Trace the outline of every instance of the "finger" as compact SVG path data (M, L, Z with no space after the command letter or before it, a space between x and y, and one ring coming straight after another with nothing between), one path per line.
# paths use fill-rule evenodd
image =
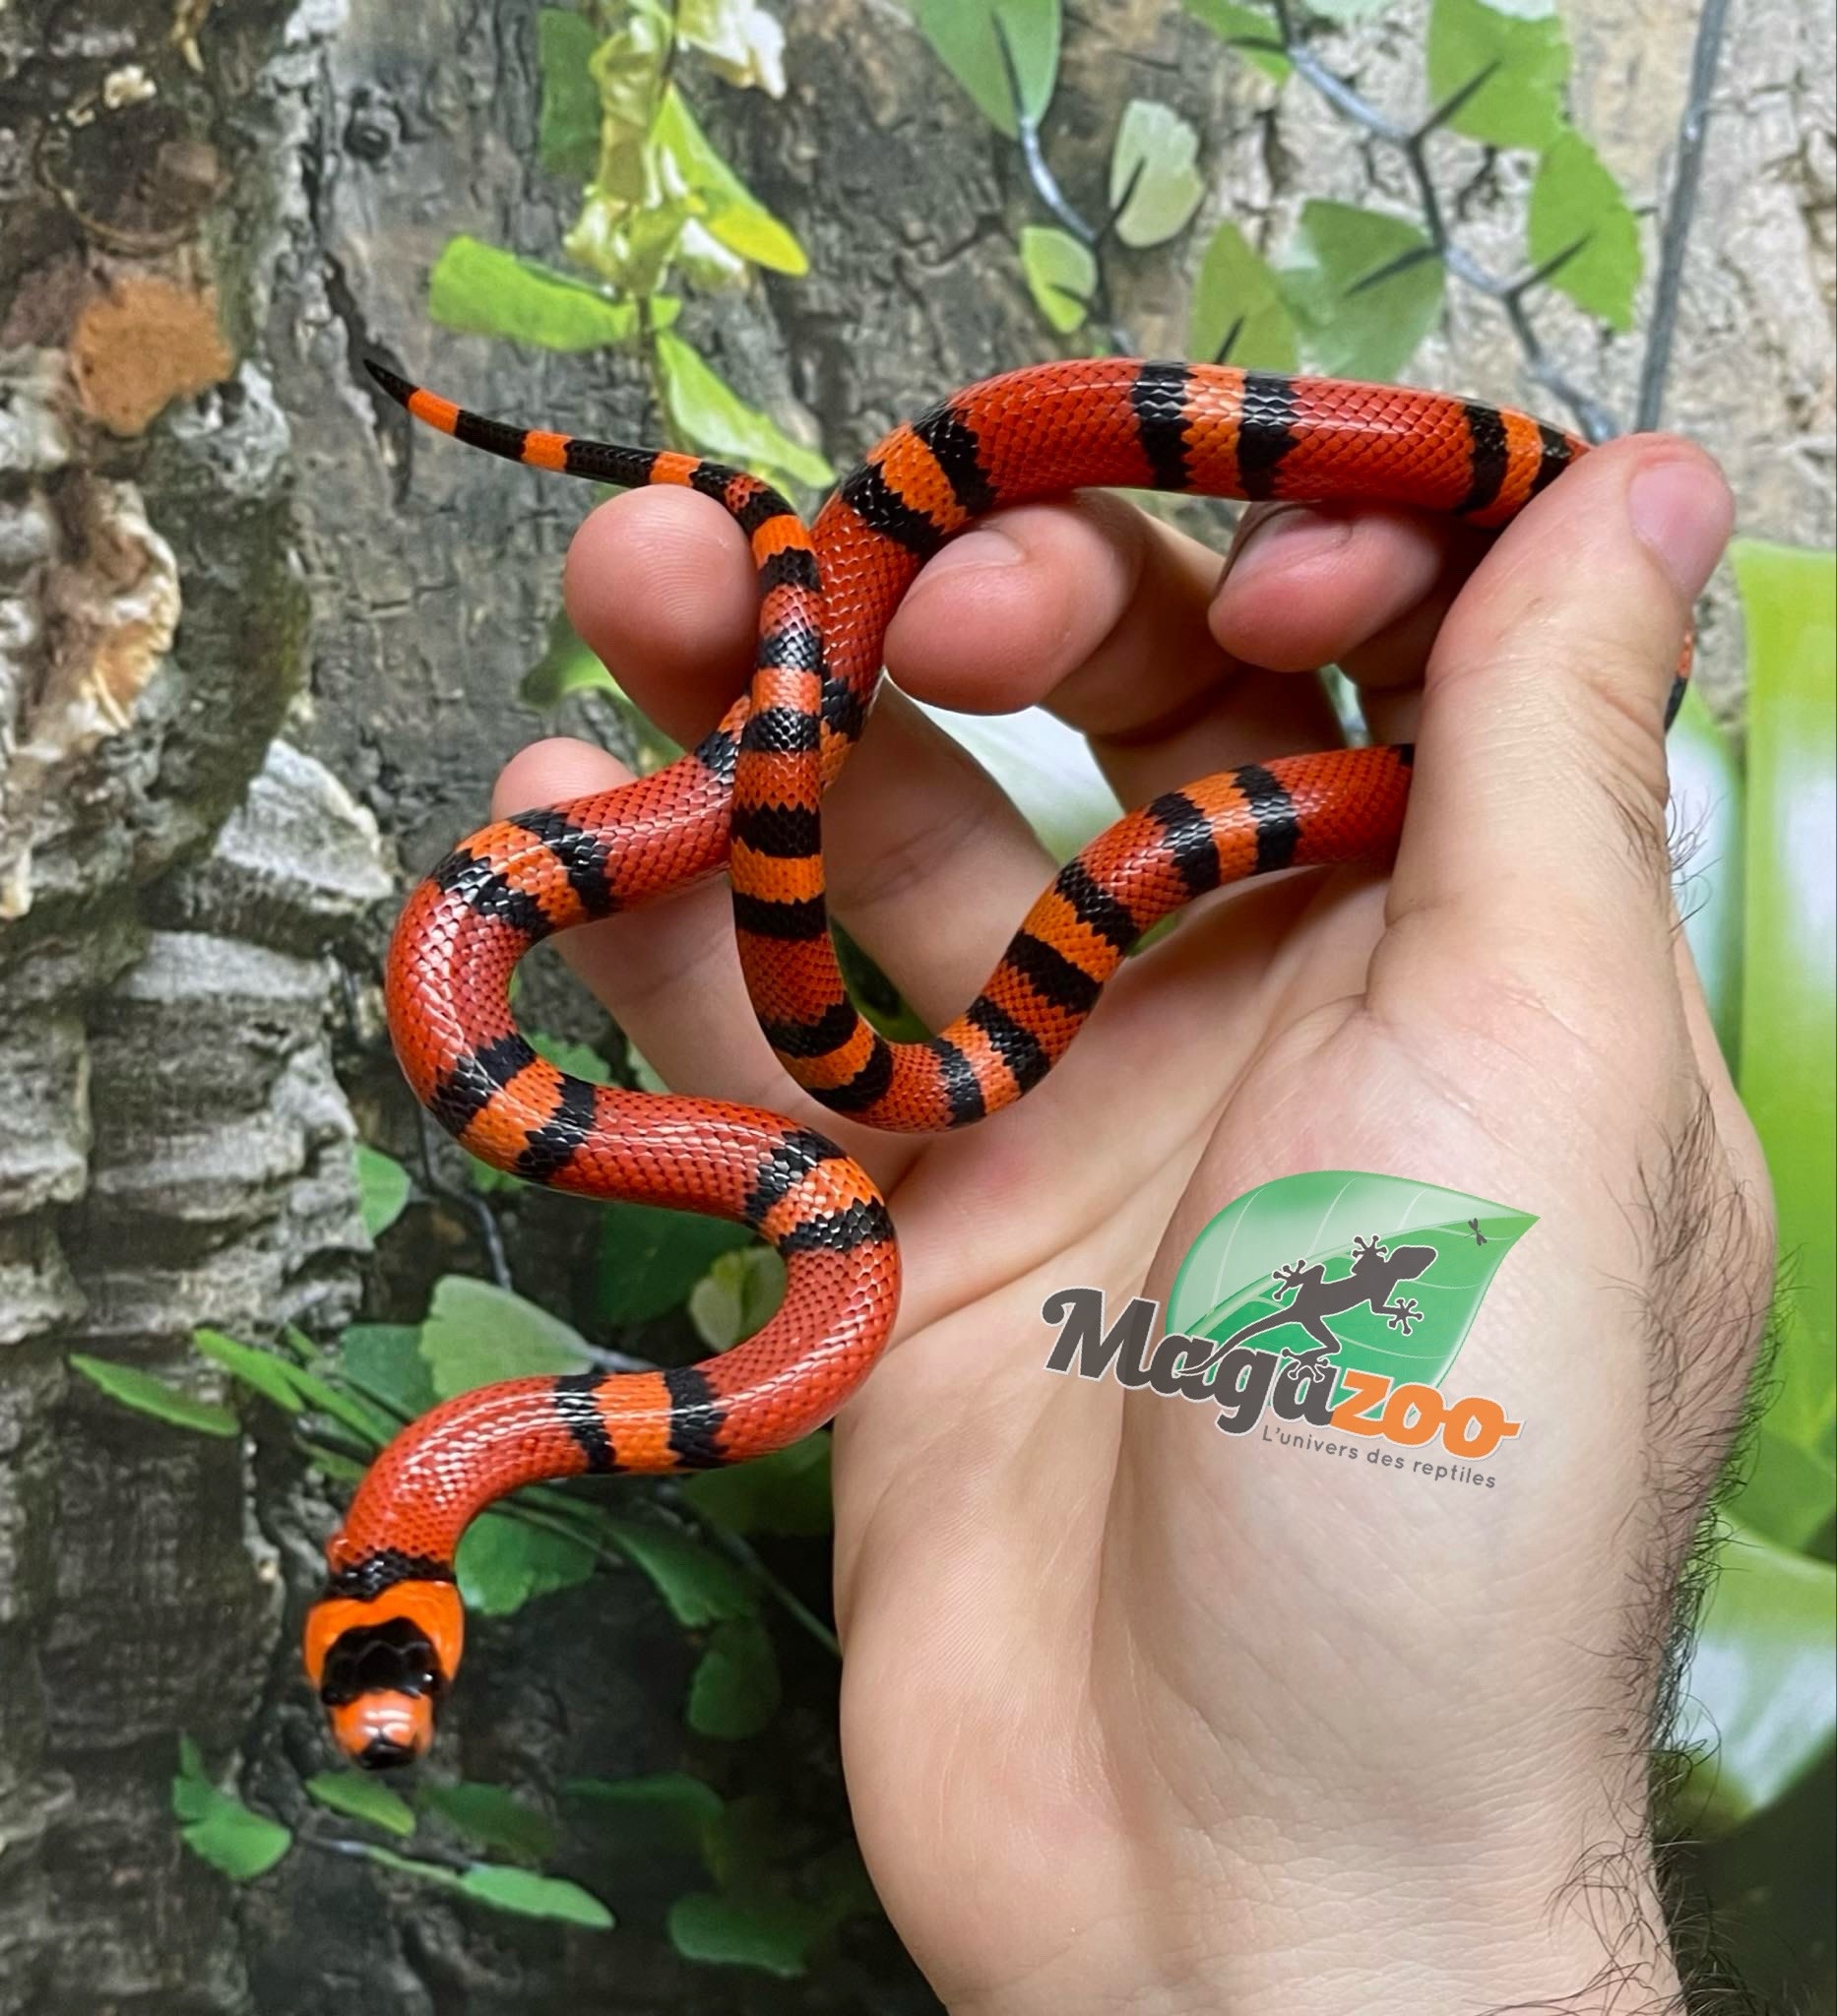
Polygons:
M1729 537L1733 505L1721 473L1701 451L1668 437L1638 437L1587 454L1503 532L1448 616L1429 661L1411 805L1391 890L1392 922L1442 911L1481 941L1560 942L1566 962L1670 959L1664 719L1690 608Z
M996 785L952 739L895 693L886 693L823 810L824 853L832 914L881 966L921 1017L933 1023L949 1020L972 999L1051 870L1053 864ZM704 734L746 682L757 619L757 587L746 541L720 507L691 491L662 489L628 493L594 512L573 541L563 584L570 620L647 716L684 743Z
M1056 503L1018 507L993 515L926 564L888 627L886 662L902 687L938 706L982 714L1042 703L1084 734L1125 805L1238 762L1316 746L1335 737L1333 716L1313 682L1270 679L1222 650L1206 616L1221 565L1212 549L1147 516L1124 499L1090 491Z

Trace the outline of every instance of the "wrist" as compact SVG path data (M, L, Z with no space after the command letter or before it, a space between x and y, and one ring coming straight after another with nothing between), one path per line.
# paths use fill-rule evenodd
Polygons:
M1136 1894L1021 1978L945 1995L952 2016L1673 2016L1684 2006L1660 1906L1651 1856L1645 1845L1598 1847L1527 1867L1458 1849L1441 1856L1399 1856L1388 1851L1297 1858L1286 1867L1258 1864L1209 1842L1192 1841L1174 1866L1165 1858Z

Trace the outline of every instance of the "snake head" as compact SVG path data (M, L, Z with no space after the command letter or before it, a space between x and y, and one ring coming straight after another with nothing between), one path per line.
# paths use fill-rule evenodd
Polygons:
M308 1671L318 1690L339 1748L353 1762L370 1771L398 1767L418 1759L432 1743L436 1708L458 1666L463 1619L457 1591L451 1584L414 1580L396 1584L367 1599L331 1593L308 1613L305 1649Z

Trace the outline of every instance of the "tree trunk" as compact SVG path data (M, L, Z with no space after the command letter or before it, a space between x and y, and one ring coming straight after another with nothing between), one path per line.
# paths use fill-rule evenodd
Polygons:
M238 1891L181 1849L167 1798L179 1730L289 1822L323 1754L293 1647L332 1509L275 1443L189 1435L122 1409L65 1368L73 1351L169 1376L210 1398L190 1331L333 1333L359 1310L368 1264L349 1160L356 1132L407 1148L415 1130L380 1032L378 954L398 893L481 816L495 769L539 727L515 687L539 653L584 493L416 437L359 368L375 352L484 410L635 441L657 430L638 372L614 352L561 357L437 331L425 312L427 269L455 231L553 260L574 192L536 169L535 9L525 0L13 0L0 27L0 2016L147 2012L550 2011L571 2001L616 2010L919 2009L928 2002L883 1946L869 1944L804 1986L683 1965L666 1950L480 1919L354 1860L296 1851L274 1878ZM1019 277L1011 237L1036 213L1019 162L885 0L788 5L790 95L779 105L709 87L700 109L760 197L799 231L812 273L689 308L697 342L730 380L844 463L942 389L1050 350ZM1742 0L1732 29L1670 412L1724 455L1756 532L1830 538L1831 6ZM1047 146L1072 196L1101 212L1109 136L1128 96L1167 99L1202 128L1217 207L1280 224L1304 195L1398 201L1346 130L1297 92L1278 99L1174 6L1133 0L1072 19ZM470 1775L501 1779L588 1733L613 1773L670 1764L685 1668L677 1634L639 1589L607 1578L477 1638L458 1730ZM1662 198L1688 60L1687 32L1664 0L1592 0L1569 9L1582 54L1579 116L1640 202ZM1479 304L1461 304L1416 375L1522 402L1517 356ZM1190 273L1163 251L1118 260L1118 314L1145 349L1179 350ZM1375 97L1416 104L1421 20L1411 10L1341 50ZM581 1222L543 1198L510 1224L519 1279L545 1280ZM1629 407L1637 345L1599 342L1578 318L1559 332L1565 362ZM428 1272L482 1265L458 1221L430 1223ZM1735 705L1736 626L1711 618L1712 672L1724 712ZM608 734L613 724L578 701L563 724ZM1477 188L1482 220L1514 192Z

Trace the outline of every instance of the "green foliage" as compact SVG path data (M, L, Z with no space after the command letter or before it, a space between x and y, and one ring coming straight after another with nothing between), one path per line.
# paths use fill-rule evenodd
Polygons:
M1027 225L1020 232L1019 245L1022 269L1036 305L1048 325L1060 334L1068 334L1084 325L1098 282L1097 258L1090 248L1060 226Z
M1423 228L1398 218L1334 202L1311 200L1305 204L1282 280L1283 292L1315 367L1330 374L1383 380L1398 377L1441 311L1445 271Z
M563 1788L567 1796L615 1816L620 1825L628 1825L638 1844L651 1853L689 1852L705 1857L710 1830L721 1818L725 1805L720 1796L704 1782L682 1772L668 1772L611 1781L591 1778L572 1780Z
M411 1325L358 1324L347 1328L340 1342L339 1370L363 1395L380 1403L409 1419L432 1408L438 1397L420 1348L420 1329Z
M1747 634L1749 688L1745 859L1745 935L1739 1086L1765 1152L1776 1194L1785 1295L1773 1392L1741 1516L1786 1545L1804 1546L1828 1526L1837 1505L1837 1062L1830 1035L1837 1016L1837 923L1830 898L1830 863L1837 847L1837 760L1829 727L1837 697L1837 578L1831 555L1742 539L1733 549Z
M617 1326L651 1321L682 1305L718 1256L747 1244L752 1236L745 1228L723 1220L640 1205L612 1204L602 1215L599 1245L596 1305L601 1319Z
M641 332L640 312L633 300L616 299L573 278L462 234L447 241L429 277L428 312L437 323L460 332L489 336L560 351L582 351L631 344ZM673 320L677 305L672 301L666 309L654 302L652 314Z
M1589 143L1573 130L1565 130L1545 153L1532 190L1527 238L1532 259L1541 268L1554 264L1550 284L1569 296L1577 305L1616 331L1631 328L1634 296L1643 265L1637 222L1617 183Z
M722 1623L713 1633L691 1680L686 1712L688 1726L703 1735L735 1741L759 1733L774 1718L781 1703L781 1682L774 1645L762 1624L750 1618Z
M569 1325L512 1292L471 1277L448 1275L436 1282L428 1315L421 1328L419 1349L437 1395L444 1399L498 1379L581 1371L592 1361L582 1339Z
M742 261L797 278L808 271L807 257L792 231L757 201L702 132L680 91L673 84L665 90L653 130L653 142L667 154L683 183L698 195L709 233Z
M360 1213L366 1233L374 1240L394 1223L410 1201L412 1186L408 1172L396 1160L361 1142L355 1149L356 1168Z
M160 1379L130 1366L81 1354L71 1354L67 1361L99 1389L123 1405L176 1426L219 1437L232 1437L239 1431L235 1415L216 1404L198 1401Z
M685 1480L678 1488L698 1513L728 1532L743 1535L767 1534L782 1537L817 1537L831 1529L830 1436L820 1432L772 1455L729 1468L703 1473Z
M987 119L1010 138L1018 133L1013 84L1017 85L1021 115L1037 126L1050 101L1057 77L1061 24L1060 0L917 0L918 25L943 63Z
M1433 0L1425 54L1430 100L1442 105L1484 79L1447 121L1454 130L1491 147L1541 151L1551 146L1564 129L1563 98L1570 63L1569 41L1552 0L1517 0L1511 5L1493 5L1488 0Z
M804 1975L809 1946L828 1926L820 1908L792 1897L734 1897L699 1891L676 1899L668 1914L670 1941L684 1958L712 1964L747 1966L785 1979Z
M373 1774L355 1770L318 1773L306 1780L304 1789L310 1797L330 1810L368 1823L405 1839L412 1833L415 1825L414 1814L406 1801Z
M765 1325L782 1301L786 1279L785 1264L771 1247L755 1244L720 1254L690 1293L687 1306L690 1319L703 1342L713 1351L725 1351Z
M756 1617L761 1606L760 1592L732 1563L690 1535L658 1524L611 1517L604 1523L608 1539L652 1583L678 1623L691 1629Z
M464 1781L453 1785L423 1784L415 1794L421 1810L434 1814L478 1847L503 1853L521 1861L539 1862L554 1855L560 1843L556 1828L548 1818L501 1786Z
M1125 107L1116 131L1109 167L1109 198L1116 236L1124 244L1139 249L1163 243L1184 228L1197 207L1204 189L1197 168L1198 136L1191 125L1169 107L1156 101L1134 99Z
M602 1930L611 1928L615 1921L608 1908L581 1886L570 1881L520 1868L479 1862L459 1873L442 1865L403 1856L366 1843L364 1853L383 1867L449 1889L499 1911Z
M600 153L600 97L590 68L598 39L585 16L571 9L542 7L537 13L538 51L542 87L538 151L538 163L549 173L584 181L592 175Z
M1236 0L1181 0L1185 11L1210 29L1278 85L1287 81L1293 67L1282 51L1279 31L1273 17L1263 8L1240 4Z
M497 1617L513 1613L530 1601L584 1582L593 1572L596 1551L586 1540L534 1525L508 1512L487 1511L473 1522L462 1539L454 1560L460 1594L469 1611Z
M774 474L810 487L822 487L834 479L834 470L820 454L791 439L767 415L743 402L687 343L670 334L657 335L655 352L669 415L681 432L718 457L749 467L761 466Z
M1195 357L1261 370L1293 372L1299 363L1298 331L1277 277L1233 221L1225 220L1214 231L1202 263L1193 297L1187 346Z
M193 1331L192 1341L195 1349L204 1356L216 1362L290 1415L303 1414L306 1405L297 1384L297 1368L282 1357L242 1344L207 1327Z
M179 1736L179 1770L171 1782L171 1808L180 1822L180 1838L191 1852L235 1882L246 1882L265 1874L285 1855L293 1839L287 1827L254 1811L233 1796L220 1791L207 1776L198 1746L188 1734Z

